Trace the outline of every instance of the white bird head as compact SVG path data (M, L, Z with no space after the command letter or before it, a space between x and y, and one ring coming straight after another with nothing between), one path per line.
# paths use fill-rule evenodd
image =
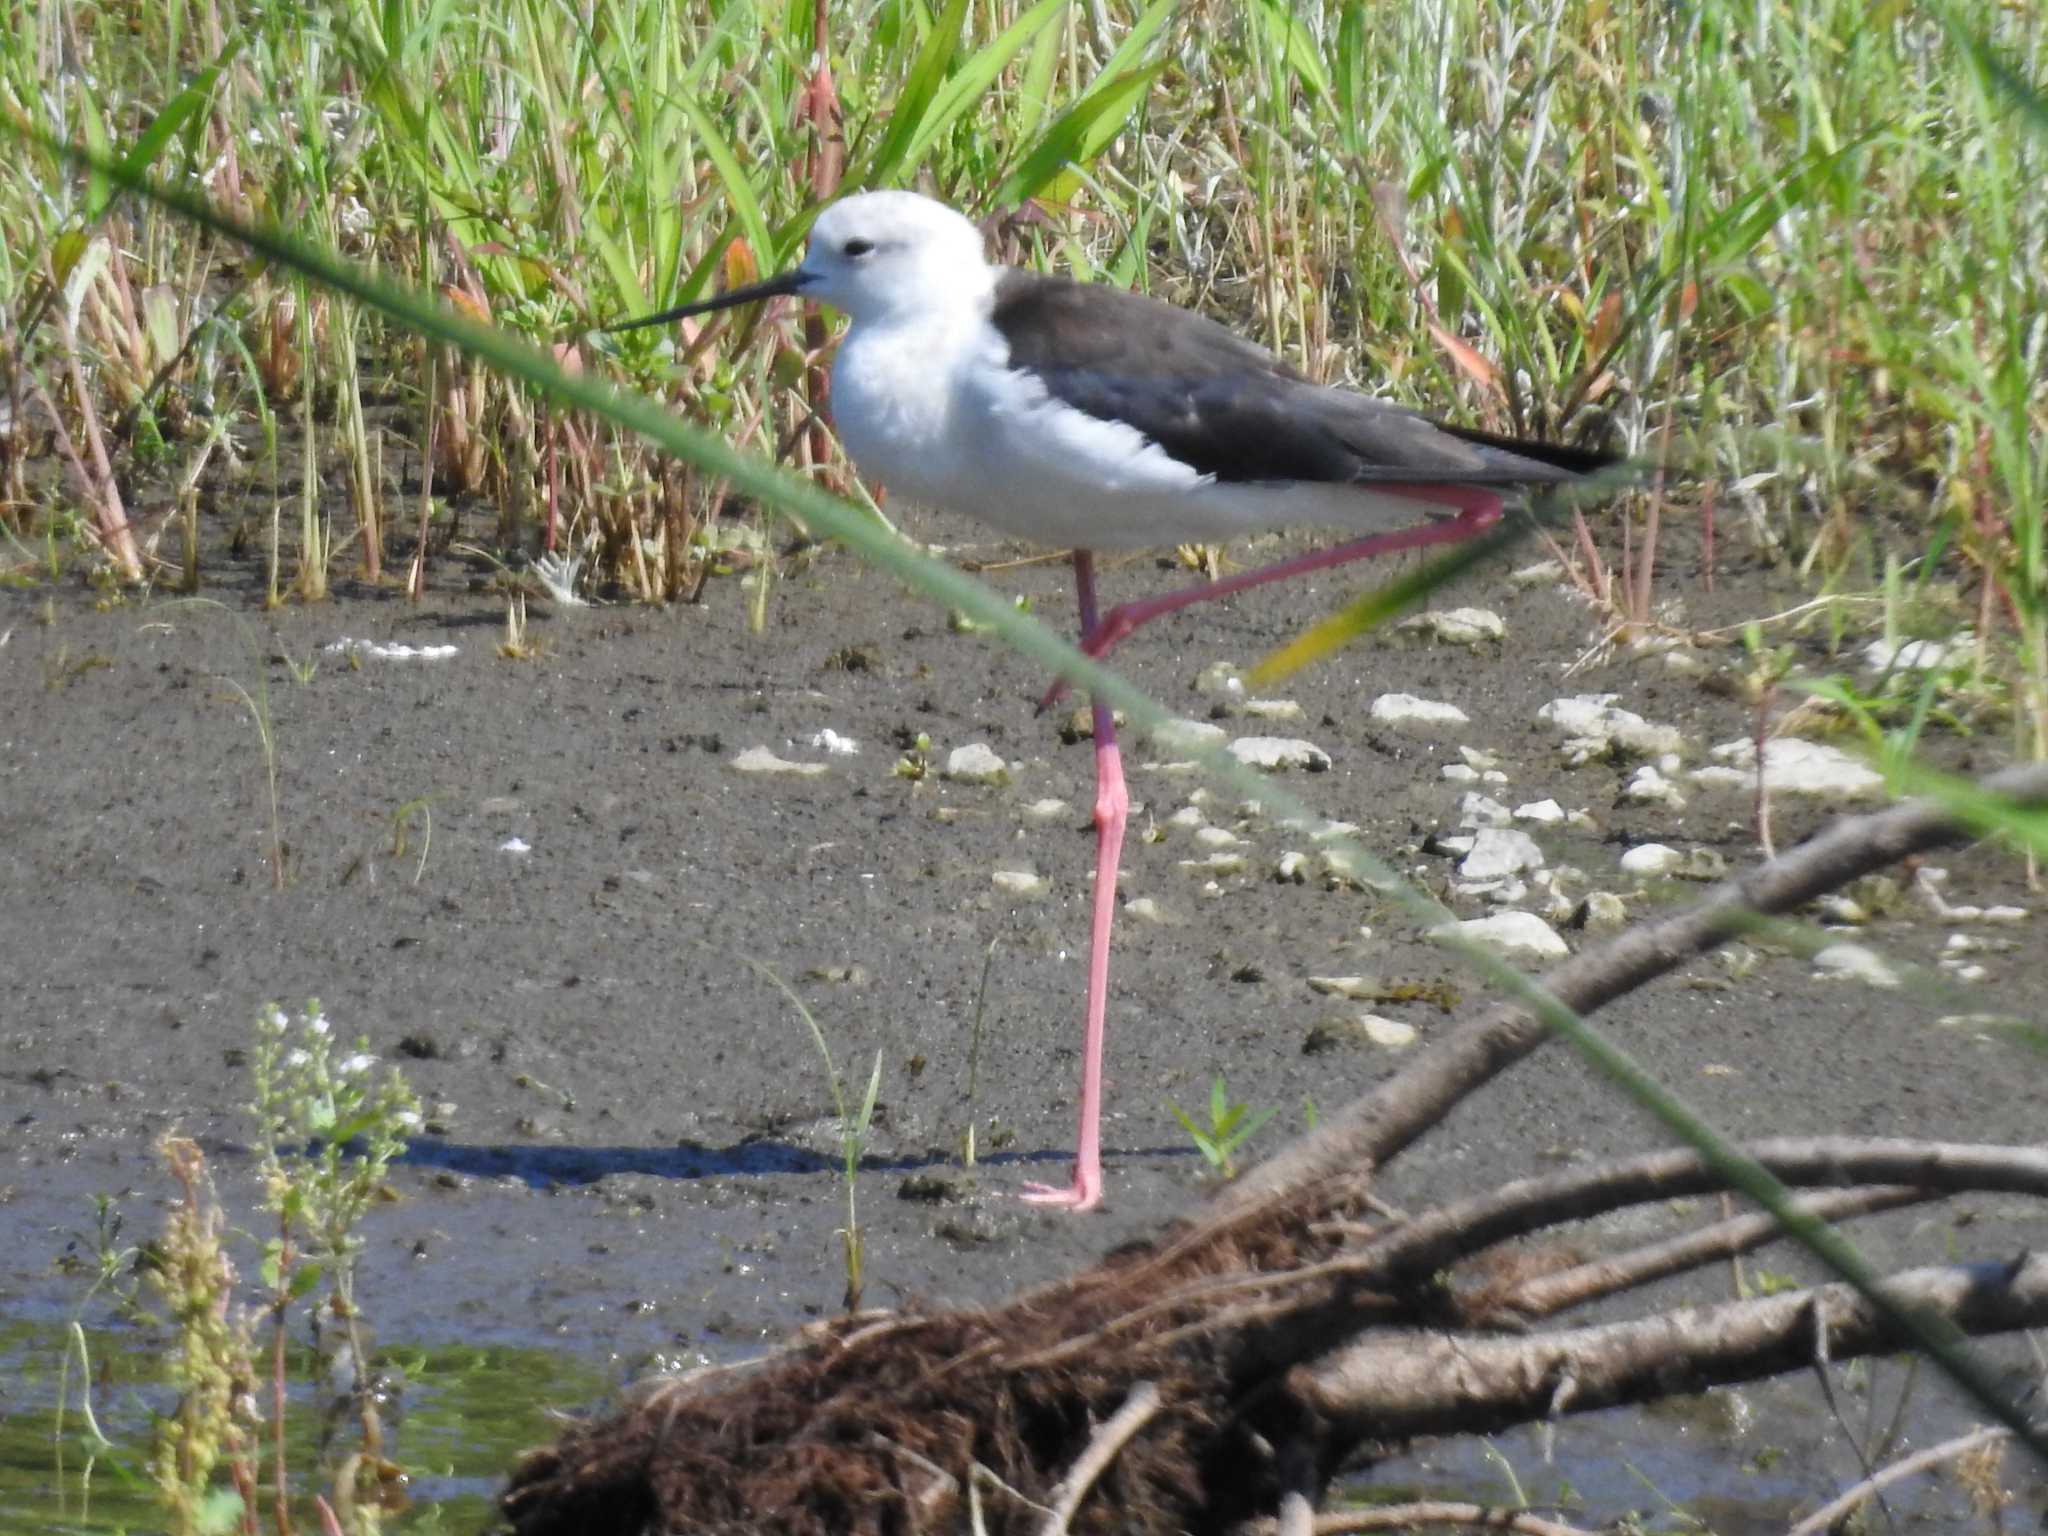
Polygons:
M827 303L857 321L879 320L940 304L978 301L992 289L995 274L986 263L983 236L969 219L933 199L909 191L887 190L855 194L825 208L814 223L803 263L776 277L613 327L620 330L718 310L779 295L799 295Z

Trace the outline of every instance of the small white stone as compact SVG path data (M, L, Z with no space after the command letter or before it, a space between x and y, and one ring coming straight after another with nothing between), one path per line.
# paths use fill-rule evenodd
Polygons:
M1162 924L1171 921L1168 915L1152 897L1138 897L1125 904L1123 911L1131 919L1157 924Z
M2017 923L2025 921L2030 915L2029 909L2013 905L1995 905L1982 910L1981 921L1999 923Z
M972 743L953 749L948 755L941 775L949 781L974 785L992 786L1007 783L1009 776L1008 766L986 743Z
M1482 749L1465 744L1459 744L1457 751L1462 761L1476 770L1483 772L1490 772L1501 767L1501 757L1497 751Z
M1565 752L1576 763L1613 752L1647 758L1682 750L1684 738L1675 727L1655 724L1614 704L1619 695L1609 693L1572 696L1557 699L1539 709L1537 718L1566 737Z
M1639 766L1620 793L1620 798L1626 803L1657 805L1681 811L1686 803L1683 793L1652 764L1644 764Z
M1913 640L1893 646L1882 640L1871 643L1862 653L1866 664L1873 669L1882 672L1905 670L1921 671L1939 669L1949 664L1951 657L1974 645L1973 632L1964 629L1947 641Z
M1054 797L1046 797L1037 800L1025 807L1023 813L1026 818L1040 822L1055 820L1072 814L1072 806L1065 800Z
M1359 976L1312 976L1306 979L1310 989L1320 994L1354 1000L1370 1000L1376 997L1380 990L1378 983L1371 978Z
M1466 880L1481 881L1498 880L1526 871L1543 868L1545 860L1543 852L1533 838L1518 829L1484 827L1477 833L1471 850L1460 863L1459 872Z
M1505 912L1482 918L1446 923L1429 930L1428 936L1438 942L1462 941L1481 945L1510 960L1541 961L1562 958L1570 953L1565 941L1541 918L1530 912Z
M1356 834L1359 830L1357 824L1346 821L1334 820L1325 820L1312 827L1309 834L1313 842L1321 843Z
M996 887L1007 894L1020 898L1034 898L1042 895L1050 888L1045 878L1032 869L999 869L992 872L991 880Z
M1331 765L1329 754L1306 740L1269 737L1244 737L1231 742L1228 751L1241 763L1270 773L1298 767L1310 772L1326 771Z
M1363 888L1367 883L1364 858L1342 847L1332 847L1321 850L1322 873L1327 884L1340 888Z
M1840 748L1793 737L1772 738L1765 744L1763 776L1767 792L1778 795L1810 797L1830 801L1874 801L1885 797L1884 777ZM1698 769L1690 776L1697 785L1753 792L1755 784L1756 745L1747 737L1717 745L1709 753L1720 766Z
M1509 586L1518 589L1555 584L1564 581L1566 573L1562 563L1554 559L1546 559L1520 568L1511 573L1507 579Z
M1678 850L1662 844L1650 843L1631 848L1620 858L1620 867L1624 872L1641 877L1653 878L1675 874L1684 864L1685 858Z
M1306 882L1309 861L1306 855L1297 851L1287 851L1282 853L1276 862L1274 876L1275 880L1284 883L1301 884Z
M1512 821L1512 814L1505 805L1481 793L1469 792L1461 796L1458 825L1462 827L1504 827Z
M1469 723L1469 717L1459 708L1446 702L1427 700L1412 695L1393 693L1377 697L1370 706L1369 717L1376 724L1418 735L1437 735Z
M1600 829L1597 819L1587 810L1581 808L1570 811L1567 815L1566 824L1573 829L1596 834Z
M1845 942L1828 946L1812 956L1817 977L1828 979L1856 980L1880 988L1896 988L1901 984L1896 972L1874 951L1863 945Z
M819 776L828 772L827 765L815 762L799 762L783 759L765 746L756 746L740 752L732 761L732 768L737 772L757 774L803 776Z
M1245 691L1238 667L1230 661L1218 661L1205 668L1197 676L1194 686L1196 691L1205 696L1242 700Z
M1234 875L1243 873L1248 866L1248 859L1244 853L1219 851L1200 859L1181 860L1179 866L1182 870L1191 874L1202 876Z
M499 845L499 851L517 855L528 853L531 846L515 834Z
M1161 722L1150 730L1147 738L1156 750L1170 754L1183 754L1221 746L1229 734L1223 727L1210 722L1179 718L1171 718Z
M1626 924L1626 908L1622 898L1614 893L1600 891L1588 893L1583 903L1585 911L1584 925L1590 930L1618 930Z
M1553 798L1526 803L1513 809L1512 816L1517 820L1546 825L1561 824L1565 819L1565 811Z
M1304 711L1299 703L1290 699L1248 699L1242 705L1241 712L1244 716L1260 719L1290 721L1302 718Z
M1397 625L1398 630L1421 633L1442 643L1470 647L1503 640L1505 636L1505 623L1498 614L1484 608L1464 607L1440 612L1431 611L1410 616Z
M1461 763L1446 763L1440 769L1441 776L1446 780L1453 783L1468 783L1477 782L1480 777L1479 772L1467 764Z
M1163 825L1172 830L1191 831L1207 824L1206 814L1197 806L1190 804L1184 806L1165 819Z
M1224 848L1240 845L1243 840L1227 829L1214 826L1203 826L1195 830L1195 840L1199 845L1209 848Z
M841 735L827 726L809 737L809 745L817 749L822 749L829 755L857 755L860 750L857 740Z
M1404 1049L1414 1044L1419 1035L1414 1025L1370 1013L1360 1013L1358 1021L1365 1035L1374 1044L1390 1050Z

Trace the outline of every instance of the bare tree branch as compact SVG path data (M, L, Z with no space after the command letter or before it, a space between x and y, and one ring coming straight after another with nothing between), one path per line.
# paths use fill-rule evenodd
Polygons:
M1543 1418L1559 1408L1577 1412L1775 1374L1812 1361L1817 1330L1834 1360L1900 1347L1903 1338L1852 1287L1833 1285L1611 1325L1514 1338L1380 1332L1292 1375L1288 1385L1310 1410L1326 1415L1339 1432L1389 1439L1455 1430L1470 1433ZM1929 1311L1974 1334L2048 1324L2048 1256L2031 1255L2015 1262L1914 1269L1886 1281L1888 1294L1904 1305Z
M1689 1233L1530 1279L1493 1299L1496 1307L1527 1320L1536 1320L1660 1279L1756 1249L1784 1237L1784 1229L1768 1214L1758 1213L1726 1219ZM1897 1184L1802 1196L1795 1204L1814 1219L1832 1222L1938 1198L1937 1192Z
M1321 1273L1352 1273L1374 1284L1387 1285L1438 1271L1483 1248L1564 1221L1600 1215L1633 1204L1712 1192L1722 1187L1719 1176L1691 1150L1672 1150L1547 1176L1513 1181L1485 1194L1440 1207L1321 1265ZM1772 1139L1738 1147L1785 1183L1796 1186L1908 1185L1927 1191L1993 1190L2048 1196L2048 1147L2023 1149L1890 1138L1813 1137Z

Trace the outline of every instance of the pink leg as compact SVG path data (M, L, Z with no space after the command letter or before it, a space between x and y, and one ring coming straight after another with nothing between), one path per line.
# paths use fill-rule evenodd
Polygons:
M1023 1199L1085 1211L1101 1200L1100 1118L1110 942L1116 903L1116 880L1127 815L1128 800L1111 709L1098 698L1092 702L1098 790L1093 814L1097 831L1097 856L1093 899L1077 1148L1072 1186L1027 1185ZM1078 549L1073 556L1083 634L1096 627L1097 617L1091 555Z
M1501 497L1494 492L1455 486L1390 485L1375 487L1380 492L1459 508L1457 517L1362 539L1244 572L1217 582L1205 583L1117 607L1093 625L1084 613L1080 649L1090 657L1099 658L1146 622L1204 600L1220 598L1275 581L1386 554L1471 538L1493 524L1501 514ZM1040 701L1040 711L1052 706L1069 690L1067 680L1058 678Z

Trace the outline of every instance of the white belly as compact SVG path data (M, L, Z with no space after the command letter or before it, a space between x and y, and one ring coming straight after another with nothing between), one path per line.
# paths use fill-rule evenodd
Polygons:
M977 320L975 336L858 324L842 345L833 372L832 403L836 427L855 467L899 495L979 519L1017 537L1055 547L1133 549L1229 538L1286 526L1328 526L1364 531L1407 526L1425 510L1411 502L1341 485L1220 483L1176 460L1128 425L1089 416L1051 397L1036 377L1007 369L1007 350L998 334Z

